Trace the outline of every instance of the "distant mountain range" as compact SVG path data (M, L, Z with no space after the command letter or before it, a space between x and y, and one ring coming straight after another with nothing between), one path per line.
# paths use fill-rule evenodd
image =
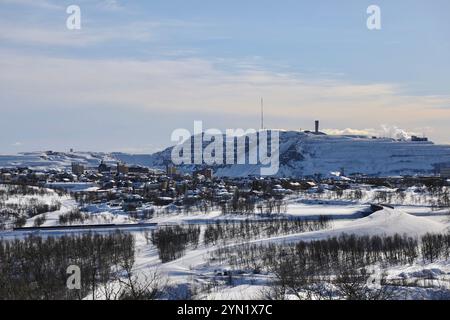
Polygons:
M420 174L433 174L441 165L450 166L450 145L437 145L431 142L402 141L386 138L374 138L359 136L320 135L296 131L279 131L280 137L279 152L280 166L277 177L300 177L317 175L327 176L334 172L342 172L346 175L358 173L376 176L411 175ZM10 156L0 156L0 167L24 166L39 169L65 169L70 167L72 162L79 162L91 167L96 166L102 161L112 164L119 161L132 165L139 165L159 169L165 169L166 165L171 163L172 146L160 152L149 155L141 155L121 153L107 153L85 152L66 153L60 152L38 152L26 153ZM259 175L261 165L217 165L212 167L216 176L242 177L252 175ZM203 166L183 165L178 168L184 172L190 172Z

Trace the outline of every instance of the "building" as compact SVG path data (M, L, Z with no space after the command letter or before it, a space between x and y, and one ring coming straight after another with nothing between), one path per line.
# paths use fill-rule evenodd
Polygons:
M84 174L85 170L85 166L79 163L72 163L72 173L75 175L79 176L83 174Z
M429 140L427 139L429 138L425 137L412 136L411 139L411 141L416 142L426 142Z
M321 132L320 129L320 121L318 120L316 120L315 123L314 131L306 130L304 132L309 134L309 133L317 135L325 135L325 133Z
M102 161L98 167L98 172L101 173L110 173L111 171L111 167L110 167L105 163Z
M194 172L194 176L201 175L205 177L207 179L212 180L213 178L213 173L214 173L212 169L210 168L205 168Z
M450 166L444 166L440 168L440 176L443 178L450 179Z
M204 172L204 174L207 179L211 179L212 180L214 176L214 172L213 169L207 168L209 169L205 169Z
M176 167L169 165L167 165L166 170L167 177L168 176L174 176L178 174Z
M4 172L6 173L0 173L0 181L6 183L11 182L12 180L12 174L10 173Z
M140 166L132 166L128 168L128 172L130 173L137 174L148 174L150 172L149 168L144 167Z
M125 175L129 173L129 169L127 165L122 163L117 163L117 173L119 174L123 174Z

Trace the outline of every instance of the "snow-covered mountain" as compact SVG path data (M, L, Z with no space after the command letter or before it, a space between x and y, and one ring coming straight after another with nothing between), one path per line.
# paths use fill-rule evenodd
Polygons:
M280 157L280 166L277 176L282 177L295 177L312 176L318 174L326 176L333 172L342 171L346 174L361 173L369 175L380 176L427 174L433 174L440 165L450 165L450 145L437 145L431 142L417 141L400 141L388 138L376 138L357 136L319 135L312 133L293 131L280 131L279 153ZM113 154L114 157L128 163L136 164L163 169L171 160L172 147L151 155L134 155L118 153ZM261 165L238 165L219 165L214 167L215 175L220 176L242 177L260 174ZM198 168L198 166L188 165L180 168L184 171L191 171Z
M277 176L282 177L297 177L312 176L318 174L326 176L332 172L343 171L347 175L354 173L361 173L369 175L380 176L431 174L441 165L450 165L450 145L437 145L431 142L402 141L386 138L373 139L369 137L352 136L325 135L296 131L279 131L280 140L279 145L279 154L280 164ZM119 161L135 165L140 165L160 169L165 169L166 165L171 163L172 146L162 151L151 155L140 155L121 153L115 153L77 152L73 153L53 152L40 152L24 153L12 156L6 155L0 155L0 167L11 167L24 166L36 169L68 169L73 161L84 164L88 167L95 167L102 161L112 164ZM242 177L260 174L261 165L217 165L213 167L216 176ZM178 168L185 172L191 172L201 166L185 165ZM204 142L203 147L209 144Z
M73 162L83 164L87 167L93 167L98 166L101 161L105 161L107 163L114 163L118 161L106 153L86 152L57 152L47 151L45 152L34 152L20 153L16 155L0 155L0 168L17 167L26 167L38 170L45 170L52 169L61 170L70 168Z

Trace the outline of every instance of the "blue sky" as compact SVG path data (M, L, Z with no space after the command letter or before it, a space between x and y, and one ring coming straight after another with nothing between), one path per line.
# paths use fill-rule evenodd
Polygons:
M171 131L180 127L191 129L195 120L203 120L206 127L229 128L252 128L258 126L259 97L264 96L266 108L266 122L270 127L289 129L310 128L317 117L329 132L384 134L385 128L401 128L411 133L426 134L438 143L450 143L450 58L450 4L447 0L425 1L363 1L297 1L208 1L204 0L166 1L75 0L69 1L35 0L0 0L0 112L0 153L50 149L65 150L72 148L83 150L150 152L169 144ZM82 30L74 32L66 28L66 7L72 3L81 7ZM371 31L366 28L367 6L375 4L381 8L382 30Z

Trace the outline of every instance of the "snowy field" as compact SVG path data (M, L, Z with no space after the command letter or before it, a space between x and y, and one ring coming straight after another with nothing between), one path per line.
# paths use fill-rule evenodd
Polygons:
M383 235L405 234L414 237L423 235L427 233L436 233L447 232L450 226L450 220L446 217L433 218L425 217L417 217L400 210L387 208L368 217L354 220L345 220L333 222L333 228L329 230L310 232L252 240L251 243L267 244L272 243L295 243L299 241L309 241L338 236L342 234L371 235ZM208 254L219 247L201 245L196 249L187 251L182 258L163 264L159 260L156 248L147 244L146 239L141 233L136 233L136 239L137 257L136 270L144 271L150 268L156 268L163 274L167 276L171 283L179 285L188 284L193 284L199 287L208 283L216 281L222 277L217 276L219 270L231 270L232 267L221 264L217 265L208 261ZM215 299L246 299L250 300L262 298L267 282L271 280L271 274L251 274L242 273L235 276L234 285L219 285L206 293L202 293L196 298ZM388 269L388 279L420 279L432 277L435 281L445 284L450 277L450 262L442 261L431 264L425 264L419 261L415 264L404 266L396 266ZM422 294L424 299L433 293L419 289L407 293L407 298L421 298L417 295ZM309 214L312 209L307 207L305 214ZM239 245L237 244L227 244L227 246Z
M438 209L430 205L432 197L412 189L399 196L393 189L367 189L358 200L351 197L352 190L344 191L344 196L336 197L332 192L326 191L320 194L306 194L290 196L287 200L286 209L278 218L314 220L321 216L328 216L331 220L329 226L321 230L282 234L223 242L206 244L203 239L208 224L229 221L237 223L247 220L264 221L267 217L256 215L223 214L218 210L212 210L206 213L179 213L171 206L155 208L155 215L144 222L158 223L160 228L169 225L191 225L200 227L200 241L195 248L187 247L182 256L171 261L162 263L157 247L149 239L149 230L136 229L125 231L134 234L136 242L136 259L133 271L140 275L156 269L172 288L182 291L188 287L194 299L263 299L273 278L273 274L266 271L255 273L248 270L236 270L232 265L211 261L211 254L222 247L237 247L245 243L258 245L291 244L327 239L345 234L352 234L360 236L392 236L398 234L418 238L428 233L448 233L450 229L450 219L447 209ZM401 286L398 290L405 299L436 299L442 297L442 291L449 290L450 268L450 261L444 260L426 262L418 258L411 264L390 266L384 269L389 281L408 282L421 286ZM34 226L37 218L46 216L42 226L59 226L59 217L77 208L77 203L68 195L59 195L50 189L46 195L17 196L9 197L5 202L11 204L28 204L31 200L49 204L59 202L59 209L32 217L26 220L25 226ZM89 218L83 224L128 223L138 222L119 208L113 208L106 204L87 205ZM374 202L380 191L391 193L387 202L397 204L393 209L388 207L370 214L370 203ZM87 232L71 230L73 231L39 231L32 234L46 237ZM9 240L26 236L31 233L24 232L2 231L0 238ZM78 186L74 186L85 190L93 186ZM92 231L90 232L110 232L113 230ZM228 279L232 273L232 282Z

